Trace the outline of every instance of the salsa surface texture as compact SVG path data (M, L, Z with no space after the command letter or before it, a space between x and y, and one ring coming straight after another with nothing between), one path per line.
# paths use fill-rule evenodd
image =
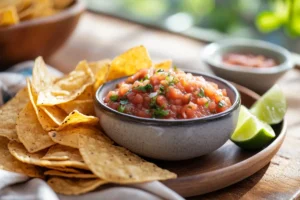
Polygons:
M245 54L235 53L231 53L226 55L223 58L223 62L228 64L231 65L236 65L245 67L260 68L270 68L275 66L279 64L273 59L267 57L263 55Z
M226 89L219 89L217 84L212 82L207 81L201 76L194 76L190 73L186 73L180 69L174 68L168 70L149 68L151 69L143 69L128 78L124 81L117 84L116 89L108 92L104 99L105 104L111 108L123 113L146 118L173 119L185 119L200 118L222 112L231 107L231 102L227 94Z

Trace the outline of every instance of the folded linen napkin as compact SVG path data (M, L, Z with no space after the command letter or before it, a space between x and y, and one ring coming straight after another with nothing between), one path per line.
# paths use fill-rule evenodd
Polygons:
M183 198L160 182L156 181L141 184L123 185L110 185L101 187L95 191L85 194L77 196L68 196L56 194L43 180L36 178L32 179L22 174L0 170L0 200L67 200L79 200L83 199L94 200L130 200L134 199L139 200L159 200L163 199L176 200L182 200ZM31 76L34 63L33 61L27 61L16 65L4 72L0 73L0 105L3 104L16 94L16 92L26 86L26 77ZM53 68L49 67L50 72L58 76L62 75L62 73Z

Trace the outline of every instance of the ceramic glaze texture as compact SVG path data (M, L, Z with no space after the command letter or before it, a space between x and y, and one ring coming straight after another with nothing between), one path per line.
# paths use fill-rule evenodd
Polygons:
M102 109L97 109L96 114L101 118L100 122L101 126L108 135L112 139L119 144L140 155L152 158L166 160L181 160L193 158L209 153L219 148L227 141L234 129L236 124L236 120L238 116L238 112L235 112L224 118L214 121L203 123L196 123L193 125L163 126L145 125L147 124L129 122L107 114Z
M156 159L167 160L183 160L198 157L212 152L220 147L229 139L231 134L234 130L237 122L240 104L240 98L236 89L228 83L219 79L214 81L222 88L226 88L230 99L233 103L233 106L223 113L221 113L203 118L188 120L175 120L147 119L120 113L110 108L104 104L103 99L107 92L115 87L116 83L120 82L122 78L105 84L97 92L95 107L96 113L100 120L101 126L109 137L119 144L140 155ZM211 81L213 77L203 77Z

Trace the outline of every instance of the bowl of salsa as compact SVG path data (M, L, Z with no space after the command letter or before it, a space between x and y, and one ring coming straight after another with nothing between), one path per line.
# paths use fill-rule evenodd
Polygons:
M236 124L240 105L240 97L235 87L226 81L220 78L203 74L197 74L187 73L179 69L173 68L168 70L151 68L149 69L143 69L131 76L118 79L107 83L100 87L96 93L96 113L100 118L101 125L108 136L121 145L140 155L152 158L166 160L181 160L193 158L209 153L217 149L227 141L234 129Z
M215 74L226 79L237 83L247 87L259 93L263 93L273 86L279 78L294 66L290 52L284 48L268 42L258 40L246 39L226 39L210 44L203 49L202 57L204 62L206 63Z

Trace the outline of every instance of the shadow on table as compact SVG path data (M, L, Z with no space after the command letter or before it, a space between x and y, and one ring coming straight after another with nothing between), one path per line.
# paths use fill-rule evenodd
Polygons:
M224 199L229 200L233 200L240 199L258 183L264 175L270 165L270 163L256 173L248 178L237 183L220 190L203 195L187 198L187 200L211 200L209 199L218 200L222 200ZM236 189L239 188L238 190Z

